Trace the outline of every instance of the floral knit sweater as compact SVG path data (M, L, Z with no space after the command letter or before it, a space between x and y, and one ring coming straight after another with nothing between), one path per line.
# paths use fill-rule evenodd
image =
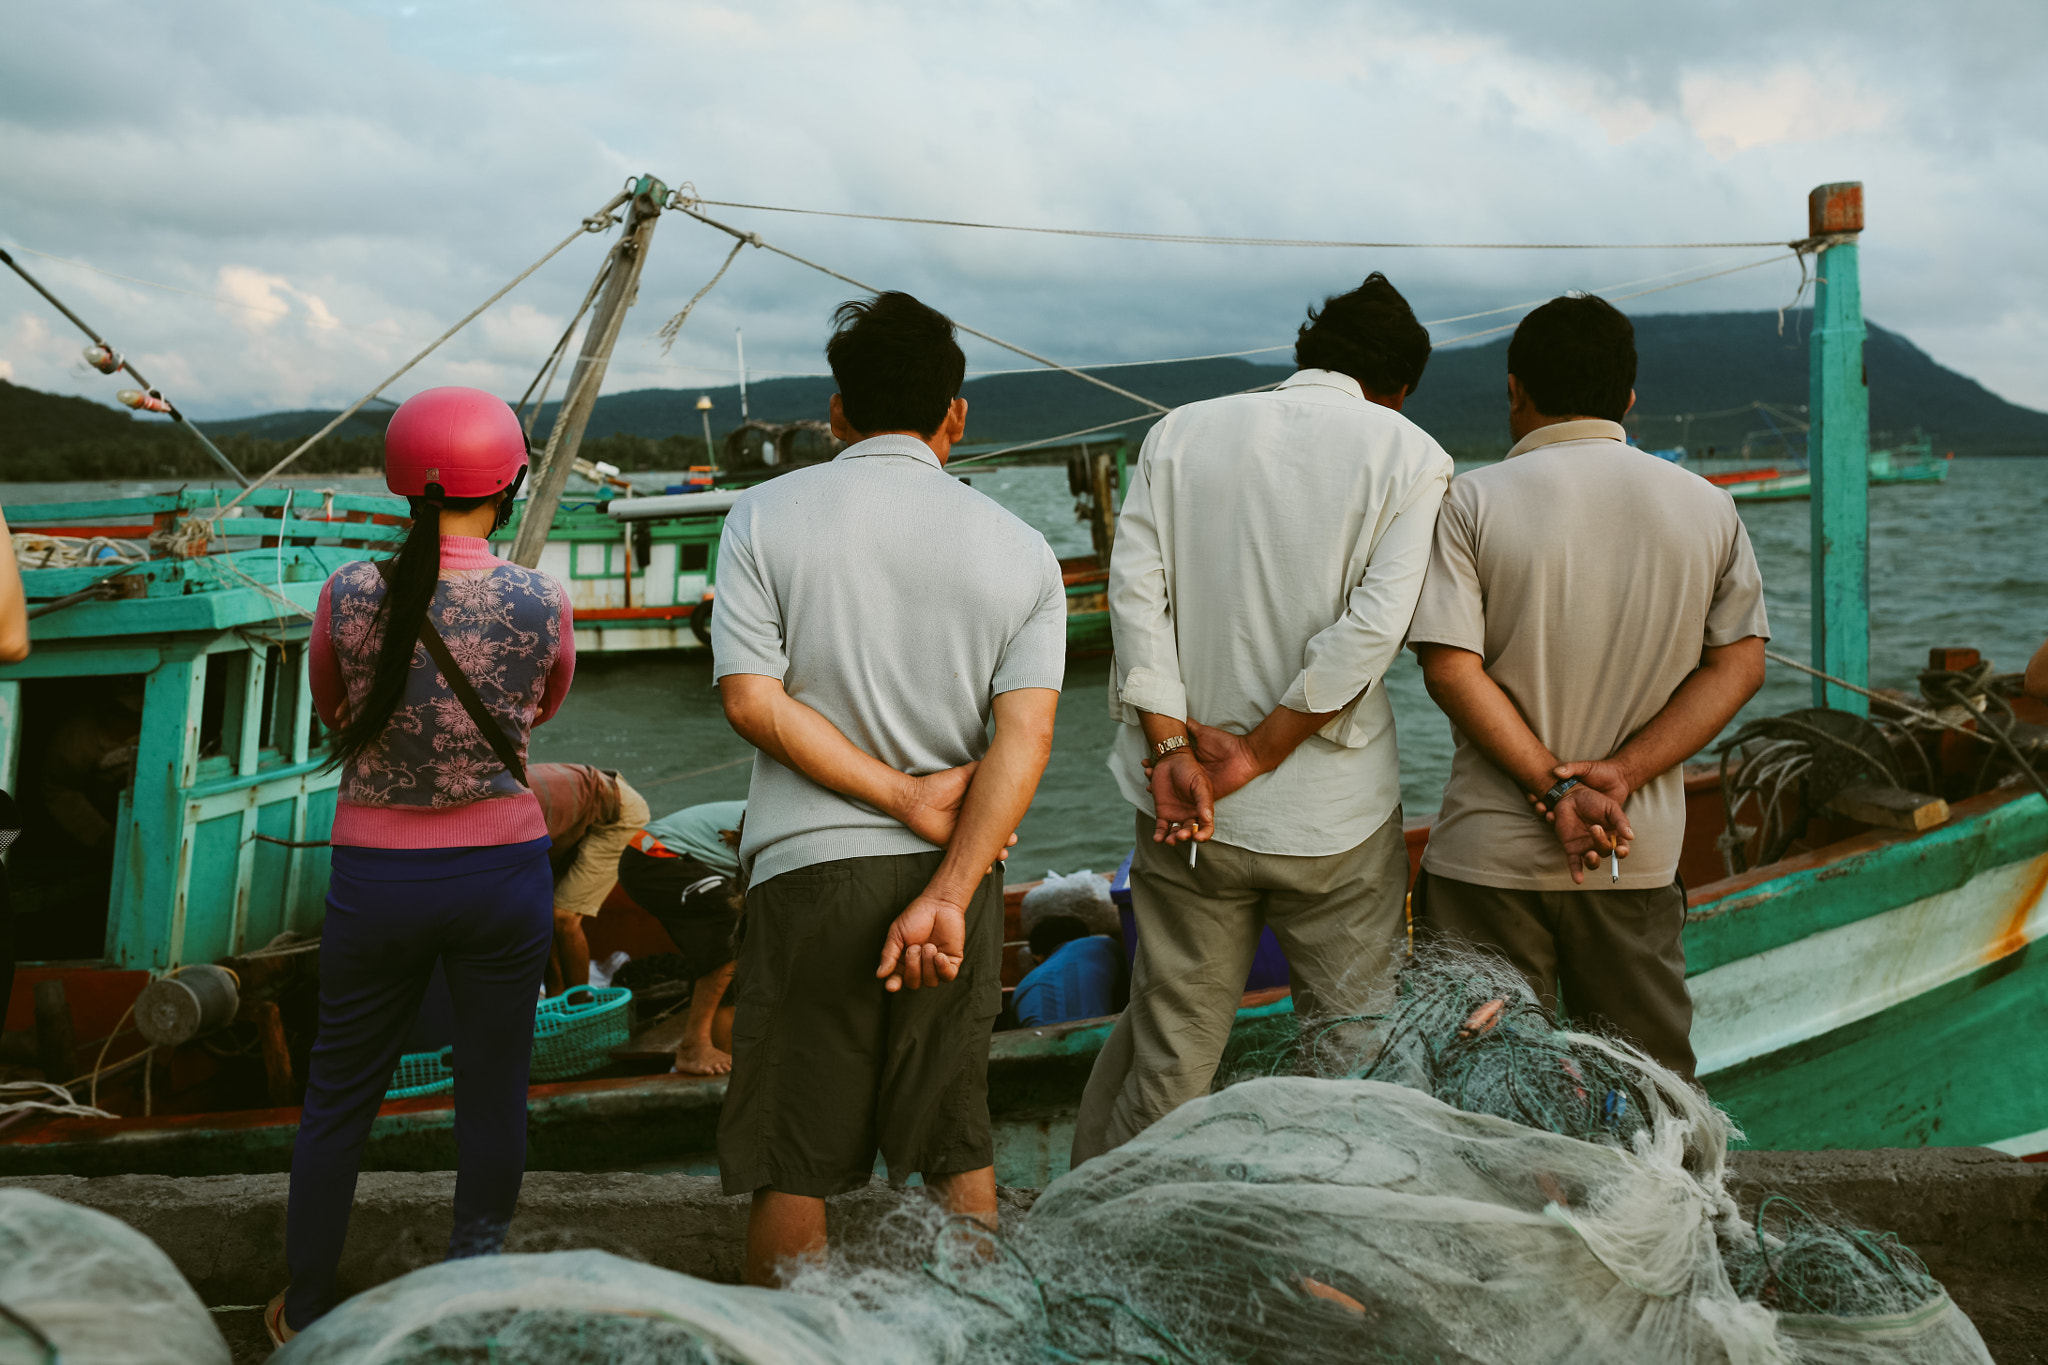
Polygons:
M344 766L331 839L336 846L427 848L503 845L543 838L547 824L534 795L511 776L418 643L406 689L380 743ZM450 653L523 757L531 727L552 717L568 690L575 666L572 621L567 593L550 576L497 559L482 538L443 536L441 577L428 610ZM331 729L339 726L346 710L368 697L377 655L376 614L386 587L373 563L358 561L338 569L323 587L310 637L310 686L319 716Z

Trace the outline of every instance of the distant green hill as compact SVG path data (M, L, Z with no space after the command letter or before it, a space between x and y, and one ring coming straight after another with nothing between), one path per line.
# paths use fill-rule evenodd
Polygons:
M1775 312L1649 315L1635 318L1640 358L1637 411L1630 423L1645 444L1731 452L1765 422L1753 412L1684 422L1681 415L1742 408L1754 401L1801 408L1807 400L1807 312L1786 313L1781 336ZM136 419L120 409L0 383L0 478L17 479L205 474L210 466L191 440L160 419ZM1866 349L1874 433L1924 429L1941 449L1971 456L2048 454L2048 415L2009 402L1931 359L1902 335L1872 324ZM1136 436L1149 421L1136 405L1067 374L1044 372L971 378L962 393L970 402L969 439L976 442L1033 440L1111 422ZM645 389L604 396L594 410L585 452L628 469L671 468L704 461L697 398L712 397L715 439L738 423L738 389ZM1497 456L1507 448L1504 339L1485 345L1436 353L1406 413L1456 454L1473 459ZM1171 406L1254 388L1286 377L1291 367L1231 359L1111 368L1098 372L1113 384ZM208 422L206 426L244 467L263 468L335 414L314 409ZM834 385L825 378L781 378L748 385L750 416L776 422L823 417ZM377 464L385 409L362 412L303 460L307 472L346 471Z

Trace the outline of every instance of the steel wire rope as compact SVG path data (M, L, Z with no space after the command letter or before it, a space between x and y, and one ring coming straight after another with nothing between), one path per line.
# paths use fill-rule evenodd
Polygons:
M227 473L247 487L252 486L248 477L172 402L147 380L133 364L4 250L0 250L0 264L4 264L76 326L103 352L111 368L103 368L100 360L92 361L93 367L106 375L126 370L174 422L185 427Z
M967 325L955 322L957 329L1138 403L1161 415L1170 411L1168 407L1082 371ZM759 248L765 249L873 294L883 292L874 286L761 239L758 233L748 233L697 212L682 201L677 203L677 210L706 224Z
M1665 243L1513 243L1357 241L1313 239L1237 237L1217 235L1132 232L989 223L921 217L796 208L700 198L692 194L682 198L680 193L675 205L688 213L695 204L799 215L1102 239L1176 244L1331 249L1591 250L1659 250L1736 249L1791 245L1781 240Z
M85 261L59 256L16 244L13 249L116 279L274 318L293 317L291 308L270 309L218 295L108 270ZM302 318L307 326L322 330L342 330L391 341L422 343L426 338L414 334L308 316ZM684 365L680 362L616 357L609 364L614 367L649 369L679 368L723 375L724 369ZM474 350L469 353L477 358L525 364L526 356L504 351ZM829 377L829 372L795 372L753 371L768 377ZM381 397L373 401L392 402Z
M222 508L222 512L232 509L251 493L278 475L300 456L351 417L468 324L566 248L586 234L602 232L615 223L611 212L632 197L628 191L621 191L595 213L585 218L576 229L381 382L252 482Z
M604 261L580 305L532 382L513 406L516 412L524 409L537 385L541 395L522 421L524 433L530 444L534 424L545 405L547 397L573 334L608 279L615 259L613 253L607 253Z
M1164 414L1136 414L1055 436L1013 444L999 449L950 459L949 466L983 461L1022 450L1059 445L1092 434L1135 423L1149 422ZM1624 300L1693 284L1792 258L1797 252L1788 252L1719 271L1614 297ZM1520 324L1511 323L1431 343L1432 350L1510 329ZM1282 380L1233 392L1229 397L1275 389ZM1588 291L1605 297L1603 290ZM1231 354L1239 355L1259 353L1248 351ZM1534 303L1508 307L1532 307ZM1287 347L1271 347L1264 350L1279 350ZM1131 363L1171 363L1167 362L1126 362ZM1627 287L1619 284L1607 289ZM1230 358L1225 356L1196 358Z

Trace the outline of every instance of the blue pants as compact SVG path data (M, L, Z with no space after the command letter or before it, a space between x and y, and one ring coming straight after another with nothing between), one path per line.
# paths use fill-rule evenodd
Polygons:
M546 838L521 844L491 847L404 850L335 847L320 954L320 1024L310 1059L306 1099L294 1149L287 1229L287 1254L291 1277L284 1316L292 1329L304 1329L335 1305L335 1285L364 1143L437 962L442 966L455 1008L456 1136L459 1158L449 1259L497 1252L514 1213L525 1165L526 1099L536 1005L552 940L552 880Z

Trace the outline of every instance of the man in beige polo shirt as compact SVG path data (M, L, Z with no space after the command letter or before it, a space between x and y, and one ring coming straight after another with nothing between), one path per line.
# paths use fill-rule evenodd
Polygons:
M1711 741L1762 684L1767 630L1759 570L1731 496L1684 469L1626 445L1621 419L1634 403L1634 329L1620 312L1599 298L1567 295L1528 315L1508 349L1510 432L1517 440L1505 461L1455 478L1441 509L1427 576L1409 635L1431 694L1455 726L1454 762L1413 897L1418 928L1503 953L1551 1008L1561 1002L1579 1026L1623 1034L1690 1081L1695 1073L1681 938L1686 898L1676 871L1685 828L1681 763Z

